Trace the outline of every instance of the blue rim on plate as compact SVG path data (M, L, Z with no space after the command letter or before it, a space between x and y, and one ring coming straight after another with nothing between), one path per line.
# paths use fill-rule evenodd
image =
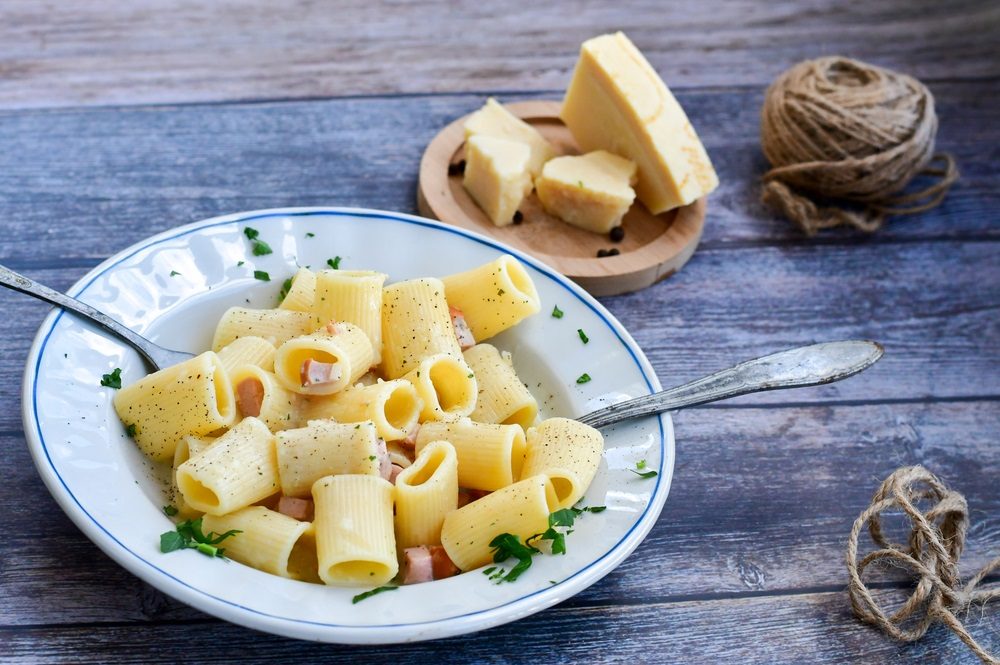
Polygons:
M669 493L675 457L672 421L667 413L658 416L660 460L655 486L640 517L611 549L560 582L490 608L430 621L356 626L291 618L247 607L196 588L142 557L109 532L83 505L56 469L38 417L37 388L39 369L50 338L65 312L56 309L43 321L29 351L22 388L22 407L25 432L35 465L54 498L71 519L105 553L136 576L185 603L223 619L252 628L290 637L345 643L373 643L371 639L353 638L348 633L420 626L422 635L401 640L388 636L377 643L423 640L468 633L527 616L573 596L608 574L640 544L654 524ZM222 216L191 223L151 237L117 253L90 271L67 291L72 296L80 298L95 281L122 262L155 245L208 228L280 217L356 217L377 219L430 228L463 237L496 250L513 255L566 290L599 317L628 352L651 393L662 389L656 375L638 346L613 315L575 283L529 255L477 233L411 215L375 210L338 207L324 208L312 207L259 210ZM322 634L304 627L327 629ZM159 584L169 578L176 586ZM505 616L499 619L494 615L502 609ZM593 570L602 562L601 571Z

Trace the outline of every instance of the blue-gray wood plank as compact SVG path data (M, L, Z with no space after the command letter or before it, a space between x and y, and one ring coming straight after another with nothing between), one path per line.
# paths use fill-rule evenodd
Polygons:
M750 662L976 662L958 640L937 628L920 644L899 645L853 619L846 602L843 546L851 523L884 475L901 464L923 463L968 496L974 523L962 567L967 571L1000 553L1000 378L1000 195L997 61L984 55L996 9L964 2L949 23L926 8L890 23L895 31L942 22L934 53L966 53L945 68L917 43L875 45L855 34L852 39L930 76L941 119L939 147L956 155L963 175L943 206L919 217L898 219L872 238L839 231L808 241L757 203L757 182L765 164L758 145L757 116L765 82L783 57L760 42L744 48L768 56L743 86L728 78L737 69L689 77L679 95L710 150L724 183L710 201L710 217L701 249L679 275L639 293L603 300L640 342L665 385L679 382L745 358L804 342L839 337L870 337L887 342L887 358L865 375L827 388L755 396L678 416L678 464L667 508L645 543L617 571L568 602L528 619L479 634L426 644L373 648L315 645L264 635L220 622L161 595L116 566L77 531L50 498L29 461L19 416L19 378L33 333L47 311L44 304L0 292L0 447L7 452L0 492L5 537L0 540L0 662L308 661L341 657L358 661L545 662L619 661ZM1 66L9 41L0 40L0 72L41 76L14 95L10 79L1 88L0 149L0 261L63 290L106 256L157 231L215 214L282 205L356 205L414 212L417 164L423 148L441 126L482 102L481 88L449 68L440 89L453 92L245 103L128 106L147 101L294 96L309 88L301 79L253 96L246 75L203 66L164 75L165 85L129 93L130 80L96 82L93 98L82 96L79 77L65 90L38 91L52 70ZM841 23L832 13L810 13L804 2L747 30L792 35L795 26ZM987 647L1000 652L1000 610L968 615L972 631ZM543 76L500 87L537 90L517 97L556 98L549 73L565 69L561 52ZM391 90L391 74L373 73L346 92ZM191 71L215 73L222 82L217 92L184 79ZM126 105L30 110L23 108L125 100ZM877 578L891 595L906 587L900 576L888 573ZM982 29L961 45L962 24ZM651 56L663 67L671 50Z

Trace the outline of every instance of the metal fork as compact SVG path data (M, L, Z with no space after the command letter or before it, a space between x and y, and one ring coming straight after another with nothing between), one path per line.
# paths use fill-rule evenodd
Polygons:
M80 301L36 282L0 264L0 284L7 287L70 311L88 319L122 339L137 351L154 371L192 358L195 354L167 349L154 343L118 322L95 308Z

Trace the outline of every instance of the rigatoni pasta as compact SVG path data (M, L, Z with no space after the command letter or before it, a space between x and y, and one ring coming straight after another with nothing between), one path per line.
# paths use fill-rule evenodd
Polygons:
M241 337L252 336L260 337L277 346L292 338L309 333L314 329L312 316L308 313L291 310L273 309L254 309L234 307L225 312L217 325L213 341L213 350L217 351Z
M551 418L528 430L526 458L521 473L526 477L538 474L545 474L551 479L558 498L560 508L570 507L581 498L594 477L603 453L604 443L603 436L595 429L577 421L565 418Z
M447 354L436 354L423 359L405 375L404 379L413 384L422 401L423 407L420 417L425 420L447 420L469 415L475 409L477 401L477 379L469 365L463 360Z
M465 418L452 421L437 421L424 423L419 430L416 442L417 454L432 441L443 440L452 444L457 454L459 483L464 488L489 491L497 490L513 483L520 477L525 453L525 436L521 426L478 423Z
M381 454L376 429L372 421L342 424L329 420L312 420L306 427L282 431L276 434L276 453L282 494L291 497L307 497L314 482L323 476L339 474L381 475Z
M213 352L206 352L187 361L159 370L118 391L113 401L117 415L129 430L136 443L145 454L156 461L172 460L177 442L186 435L203 436L232 425L237 416L232 385L217 355Z
M297 520L262 506L251 506L220 516L206 515L203 520L203 531L220 534L233 530L240 531L225 541L225 554L231 558L263 571L283 577L308 581L318 581L315 542L312 524Z
M471 419L479 422L509 424L517 424L526 429L535 423L538 413L538 404L535 398L516 374L511 362L500 353L494 346L482 343L464 351L465 360L475 375L478 387L478 393L474 409L470 415Z
M495 260L471 270L442 278L448 304L461 311L477 342L481 342L515 325L527 317L540 311L540 300L533 282L524 267L511 255L503 255Z
M255 365L241 365L230 372L230 377L233 384L237 407L241 415L258 417L272 432L297 427L301 396L283 387L274 374Z
M279 309L296 311L308 313L312 311L317 277L310 269L302 267L298 270L292 278L288 289L279 305Z
M434 441L424 446L413 463L396 476L396 534L397 546L401 549L414 546L440 544L441 527L446 515L457 508L458 492L458 461L454 448L447 441Z
M381 381L369 386L357 385L332 395L311 399L304 408L303 415L308 419L331 419L344 423L370 421L374 423L379 437L389 442L407 438L417 425L421 414L423 403L414 387L409 381L399 379L390 381Z
M382 320L383 342L382 370L386 377L391 379L400 378L413 369L425 358L442 353L461 359L461 349L455 336L442 282L434 278L422 278L390 284L384 288Z
M323 270L316 275L315 296L311 309L316 319L317 325L324 325L330 322L347 322L358 326L369 338L375 353L375 364L381 363L383 286L387 275L373 271Z
M355 586L379 586L388 582L397 574L398 565L393 526L394 486L380 477L365 475L337 475L320 478L311 488L315 507L315 529L319 577L327 584Z
M275 345L261 337L253 336L247 336L238 338L221 348L217 353L220 361L226 371L230 373L235 369L243 365L254 365L268 371L272 370L275 351Z
M285 387L295 392L308 395L328 395L344 389L365 374L374 365L374 353L370 340L359 327L347 323L329 324L320 331L290 339L277 348L274 361L274 373Z

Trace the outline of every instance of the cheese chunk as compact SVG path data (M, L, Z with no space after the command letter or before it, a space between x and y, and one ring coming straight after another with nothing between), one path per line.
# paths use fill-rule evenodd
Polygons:
M489 98L481 109L470 116L465 125L466 138L477 135L489 136L517 141L527 144L531 151L529 170L534 178L540 173L545 162L555 156L555 150L535 128L513 115L493 98Z
M704 148L680 105L646 59L622 32L592 38L584 43L560 116L584 151L602 149L632 159L638 166L637 196L654 215L694 202L714 190L718 184L718 179Z
M634 162L600 150L581 156L566 156L553 159L546 163L540 176L535 182L538 195L543 205L548 212L573 225L593 232L604 233L621 224L622 218L634 201L635 193L631 186L636 182L637 169Z
M476 134L466 141L466 162L463 185L475 201L496 226L507 226L513 222L513 217L525 196L532 191L532 178L529 169L531 150L526 143Z

